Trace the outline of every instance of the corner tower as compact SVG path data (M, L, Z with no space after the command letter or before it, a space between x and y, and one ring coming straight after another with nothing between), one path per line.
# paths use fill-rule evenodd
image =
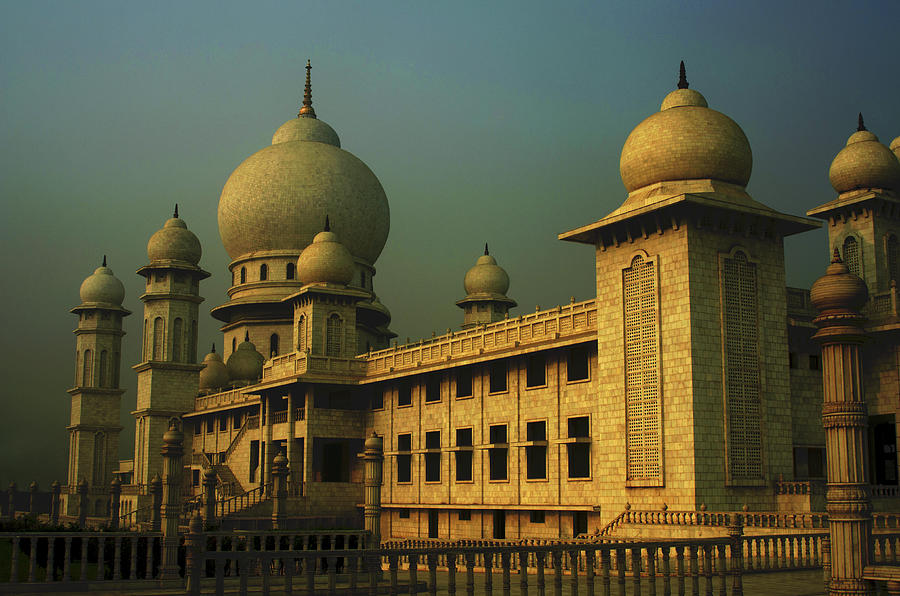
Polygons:
M468 270L464 279L464 288L467 294L465 298L455 302L464 312L463 328L499 321L507 317L510 308L517 306L516 302L506 296L510 281L507 273L490 254L486 242L483 255L478 258L475 265Z
M138 376L137 405L132 413L136 420L134 464L134 484L148 484L154 474L162 474L162 460L158 447L160 439L169 427L169 421L193 410L198 388L199 371L204 367L197 362L198 308L203 299L199 294L199 282L210 275L198 266L202 253L200 242L179 216L176 204L174 215L149 240L147 250L149 263L136 272L146 279L145 293L141 297L144 307L142 361L133 367Z
M621 207L599 221L560 235L560 239L591 244L596 250L597 319L606 323L598 328L598 365L601 409L608 414L592 423L598 453L605 519L617 514L625 502L654 510L665 503L676 509L695 509L704 503L713 510L733 510L746 503L755 508L775 506L770 484L781 474L791 478L792 458L783 237L818 227L814 221L781 213L754 200L746 191L752 168L752 150L741 128L727 116L709 108L704 96L688 87L682 63L678 88L665 96L660 109L633 129L621 151L620 172L628 195Z
M124 286L107 266L105 255L102 265L82 283L80 290L81 304L70 311L78 316L78 326L74 332L76 336L76 364L74 387L68 391L71 396L71 409L69 433L68 487L73 488L82 480L87 480L91 496L87 515L103 514L110 481L118 461L119 435L121 428L119 421L121 396L124 390L119 387L120 377L121 343L123 334L122 319L131 313L121 306L125 295ZM67 515L77 515L78 498L64 501L63 510Z

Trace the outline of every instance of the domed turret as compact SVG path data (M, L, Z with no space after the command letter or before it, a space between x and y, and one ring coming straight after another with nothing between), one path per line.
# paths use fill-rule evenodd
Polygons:
M846 145L833 160L829 172L829 177L832 187L839 193L860 189L879 189L900 190L900 163L892 151L879 142L878 137L865 128L862 114L860 114L857 132L853 133L848 139Z
M168 261L184 262L196 266L199 262L202 255L202 249L198 238L187 229L187 225L178 215L178 208L176 204L173 217L166 221L163 227L151 236L147 246L147 253L151 264Z
M506 317L509 309L517 305L515 301L506 296L510 281L507 273L490 254L486 243L483 255L478 258L475 265L469 269L464 278L464 287L467 294L465 298L455 303L465 311L463 329L475 325L498 321Z
M900 135L891 142L890 147L891 150L895 155L900 162Z
M215 350L215 344L213 344L211 352L204 357L203 361L204 367L199 374L199 389L204 390L218 389L228 385L230 380L228 370L221 356Z
M868 290L864 281L856 275L852 274L847 266L842 262L838 249L835 248L831 264L826 270L826 274L818 279L813 284L810 293L811 302L814 308L824 316L835 313L852 312L857 312L868 302Z
M236 381L255 382L261 378L264 358L256 349L254 344L249 341L249 333L246 333L245 339L229 357L226 366L230 379Z
M711 179L744 187L749 181L752 168L752 153L748 140L739 126L727 116L709 108L706 100L699 92L689 89L682 62L678 88L666 96L661 105L661 110L645 119L631 132L623 147L620 160L620 172L624 185L629 192L664 181Z
M316 283L327 283L345 285L350 282L354 274L354 263L352 255L340 241L335 233L330 231L330 222L326 215L324 231L317 234L310 245L305 248L298 259L297 268L298 278L303 284Z
M124 285L114 275L111 269L106 266L106 257L104 255L102 265L83 281L80 287L80 297L83 304L108 304L121 307L125 294Z
M273 144L252 155L236 168L224 186L218 206L219 232L226 250L232 259L260 251L304 250L320 230L320 223L328 213L337 220L336 230L351 254L370 265L374 264L386 242L390 223L389 206L382 186L370 169L356 157L340 148L340 140L331 127L317 119L312 106L308 64L307 87L299 117L282 125L273 137Z

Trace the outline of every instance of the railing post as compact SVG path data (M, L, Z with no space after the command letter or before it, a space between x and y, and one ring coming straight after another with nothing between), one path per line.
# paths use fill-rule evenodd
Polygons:
M51 485L50 517L50 523L54 525L58 524L59 520L60 506L60 499L61 487L58 481L55 480Z
M28 510L28 514L33 516L37 514L36 505L36 498L39 487L38 483L36 481L32 481L29 486L29 495Z
M743 592L742 587L743 557L743 520L741 514L735 513L731 517L727 530L727 535L730 540L731 554L732 594L734 596L742 596Z
M181 511L181 497L180 492L182 445L184 437L183 433L179 430L177 422L173 420L163 437L163 446L161 451L165 476L163 486L162 529L161 561L159 575L160 580L176 580L180 577L177 558L179 545L178 524Z
M830 535L823 535L821 541L821 556L823 568L823 578L826 594L829 590L831 578L831 546Z
M185 537L185 566L186 596L200 596L200 585L203 567L202 550L204 548L203 523L199 512L195 512L190 521L188 532Z
M365 529L369 532L374 547L379 549L381 541L381 492L383 473L383 439L374 433L366 440L363 454L364 464L365 501L364 510Z
M88 491L89 487L86 479L83 478L77 485L77 489L79 508L78 526L82 528L86 528L86 520L88 504Z
M109 525L112 530L117 530L119 522L120 499L121 491L121 481L116 477L110 482L109 505Z
M157 532L161 530L161 515L163 488L162 479L158 473L151 478L149 485L149 490L152 499L151 516L151 530ZM137 523L137 519L133 520Z
M216 472L212 467L208 467L203 471L204 512L203 516L207 527L209 527L216 522Z
M273 499L272 522L272 529L275 530L283 529L284 524L286 500L287 492L285 483L288 471L287 465L288 461L283 452L279 452L273 460L271 472L273 480Z
M8 487L8 516L10 520L15 520L15 499L17 487L16 483L13 481L11 481Z

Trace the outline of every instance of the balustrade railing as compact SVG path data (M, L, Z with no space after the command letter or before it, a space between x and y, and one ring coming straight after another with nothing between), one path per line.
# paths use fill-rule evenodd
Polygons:
M271 493L272 483L267 484L255 487L243 493L228 498L220 502L216 502L216 515L220 519L227 515L242 511L267 499Z
M286 410L284 411L272 412L272 424L284 423L288 423L288 411Z
M687 526L720 527L724 529L735 515L742 516L744 528L789 529L811 530L816 529L825 530L828 526L826 513L816 512L713 512L705 511L643 510L626 510L612 520L595 536L601 538L612 536L623 524L661 526ZM593 535L585 535L586 539ZM896 519L895 515L891 520Z

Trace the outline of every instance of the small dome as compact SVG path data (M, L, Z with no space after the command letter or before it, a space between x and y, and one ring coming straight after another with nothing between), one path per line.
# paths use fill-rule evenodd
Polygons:
M339 137L332 127L323 121L316 118L297 117L286 122L273 134L272 145L293 141L310 141L323 143L337 147L341 146Z
M330 230L326 220L326 230L317 234L310 245L305 248L298 258L297 267L297 277L303 284L316 283L330 283L344 285L348 284L353 278L355 267L353 257L347 249L338 239L337 235Z
M372 435L365 440L364 447L367 450L372 450L383 451L383 439L379 436L373 431Z
M464 278L464 287L467 295L482 294L505 295L509 288L510 279L507 273L502 267L498 266L496 260L488 253L486 245L484 255L480 256L473 267L469 269Z
M261 378L264 358L256 349L254 344L249 341L249 336L245 336L245 341L238 345L237 349L229 356L226 366L230 379L238 381L245 381L254 382Z
M741 128L727 116L710 108L702 94L688 88L682 76L680 87L666 96L661 105L661 110L642 121L629 135L623 147L620 160L620 175L628 192L659 182L683 180L711 179L743 186L749 182L752 169L752 154L749 142Z
M860 189L878 188L883 189L900 190L900 162L895 154L881 143L875 134L865 129L860 115L860 128L849 137L845 147L835 157L829 169L829 177L831 185L839 193Z
M121 306L125 296L125 291L123 283L115 277L111 269L106 266L106 260L104 256L103 265L95 270L93 274L86 278L80 286L80 296L82 303L103 303Z
M900 162L900 136L897 136L890 144L890 148Z
M202 249L198 237L188 230L184 221L178 217L176 205L175 215L166 221L163 227L151 236L147 246L147 252L150 262L169 261L175 261L186 262L196 266L199 262L202 255Z
M214 344L211 352L204 357L203 361L204 367L199 374L199 388L203 390L218 389L227 386L230 380L228 370L221 356L215 352Z
M864 281L856 275L850 273L849 268L841 261L837 248L835 250L832 262L826 270L826 274L815 281L810 292L811 302L814 308L822 314L826 314L830 311L859 311L866 303L868 299L868 290Z

